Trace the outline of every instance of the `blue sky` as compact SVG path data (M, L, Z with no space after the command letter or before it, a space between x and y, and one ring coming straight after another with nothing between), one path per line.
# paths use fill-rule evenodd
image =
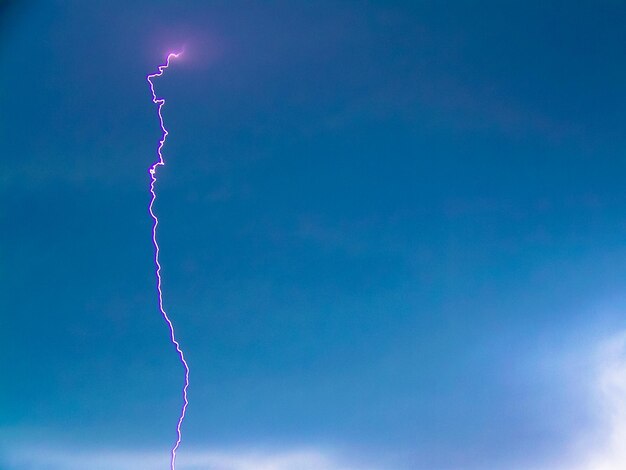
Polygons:
M625 467L626 457L618 444L626 434L624 342L626 267L626 218L624 110L626 103L626 8L619 2L222 2L124 2L30 1L4 8L0 49L0 137L4 143L0 171L0 284L3 372L0 390L0 467L10 469L166 469L179 408L182 371L157 308L150 234L148 174L160 135L146 79L173 49L186 51L156 83L169 133L157 188L165 302L191 366L190 404L180 456L180 469L365 470L611 470Z

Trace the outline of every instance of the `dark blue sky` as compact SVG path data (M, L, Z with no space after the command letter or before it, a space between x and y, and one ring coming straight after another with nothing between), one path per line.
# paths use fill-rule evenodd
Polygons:
M186 52L156 84L170 132L157 188L165 299L191 367L190 405L181 455L181 469L241 470L250 468L335 470L572 469L568 458L584 463L599 452L604 456L579 470L619 469L626 465L606 443L621 431L596 405L610 401L597 392L613 362L600 353L622 333L626 317L626 133L626 5L616 1L590 2L178 2L30 1L2 10L0 97L0 287L3 371L0 392L0 467L11 469L165 469L179 408L182 373L156 305L148 204L148 168L154 160L160 130L145 78L171 51L184 47ZM314 453L290 464L265 462L301 449Z

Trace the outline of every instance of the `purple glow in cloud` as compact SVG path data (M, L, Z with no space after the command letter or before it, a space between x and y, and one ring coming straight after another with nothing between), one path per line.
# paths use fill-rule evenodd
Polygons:
M175 348L178 354L185 371L185 378L183 390L183 404L178 422L176 431L177 435L176 441L171 451L171 470L175 470L176 454L182 440L181 428L186 412L188 404L187 391L189 384L189 368L179 343L176 339L174 327L163 306L163 295L162 290L161 267L159 259L160 250L156 234L157 228L159 221L153 210L153 206L156 199L155 184L157 180L156 175L156 170L158 166L164 166L165 162L163 158L162 151L168 132L164 125L162 114L162 108L165 104L165 100L157 97L152 80L153 78L162 76L165 70L169 67L171 59L180 57L181 53L170 53L167 57L166 64L158 66L158 72L147 76L147 80L150 86L153 101L157 106L158 114L162 135L157 148L157 153L158 159L149 169L151 179L150 188L151 198L149 206L149 212L153 220L152 235L152 239L155 250L154 258L156 267L157 288L158 296L158 303L160 311L169 328L171 341Z

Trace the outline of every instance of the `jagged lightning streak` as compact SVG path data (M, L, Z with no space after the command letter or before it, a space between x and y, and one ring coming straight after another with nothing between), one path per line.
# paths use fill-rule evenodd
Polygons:
M151 179L150 186L151 199L149 206L149 212L153 220L152 235L152 239L155 251L154 259L156 267L157 288L159 309L169 328L171 342L174 346L178 354L185 371L185 378L183 390L183 404L176 428L176 441L171 451L171 457L170 466L171 470L175 470L176 458L176 453L181 443L182 437L181 428L186 412L188 404L187 390L189 385L189 367L185 359L184 354L175 336L175 332L173 324L163 306L163 295L162 290L161 267L159 258L160 250L156 234L159 221L153 210L153 206L156 199L155 184L157 180L156 175L157 167L166 165L162 153L163 146L168 135L168 131L165 127L162 112L166 100L157 97L152 79L163 75L164 71L169 67L170 61L174 58L178 58L183 52L168 54L165 64L158 66L158 72L147 75L147 80L149 84L152 95L152 100L157 106L158 115L162 134L157 150L158 159L149 169Z

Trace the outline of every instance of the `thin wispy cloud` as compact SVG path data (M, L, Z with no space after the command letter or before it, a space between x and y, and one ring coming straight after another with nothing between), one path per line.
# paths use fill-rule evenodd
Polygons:
M519 462L510 462L509 466L484 466L480 469L504 468L520 470L623 470L626 466L626 363L626 331L602 341L585 355L594 358L581 368L586 379L578 381L578 386L590 388L594 399L592 404L596 425L591 429L580 429L567 450L546 462L528 466L519 466ZM339 453L317 446L304 447L279 449L256 448L232 448L218 449L187 448L180 454L177 465L180 470L396 470L395 465L370 466L355 454L351 456ZM18 445L4 449L5 453L0 458L0 468L10 470L153 470L162 469L169 459L165 450L95 449L82 449L67 445ZM569 357L568 362L580 361L580 355L585 351L578 351L577 355ZM433 470L414 462L416 470ZM578 406L591 406L587 401ZM587 370L589 364L593 364L592 370Z
M315 449L295 449L282 451L242 451L196 450L181 452L176 465L181 470L375 470L370 467L366 468L345 462L330 453ZM12 470L32 470L36 469L57 470L155 470L163 468L168 459L167 453L152 451L117 451L113 450L89 451L78 451L69 449L33 448L24 448L14 451L3 463L3 467Z

